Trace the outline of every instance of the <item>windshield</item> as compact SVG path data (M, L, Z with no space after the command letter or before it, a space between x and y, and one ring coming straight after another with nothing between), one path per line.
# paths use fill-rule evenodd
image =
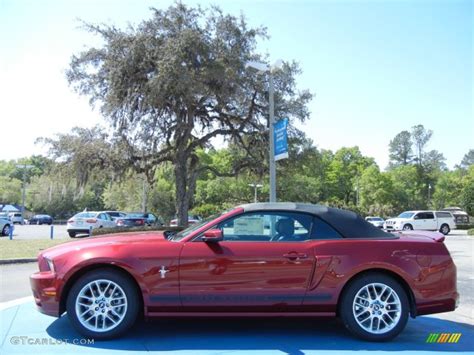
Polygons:
M379 217L370 217L366 220L371 221L383 221L383 219Z
M127 217L134 218L144 218L144 214L142 213L129 213L125 216Z
M197 223L193 224L187 228L180 232L174 235L170 240L174 241L178 241L186 237L190 234L196 230L200 228L209 222L227 212L228 211L210 216L202 220Z
M398 217L399 218L410 218L415 214L412 212L405 212L401 213Z

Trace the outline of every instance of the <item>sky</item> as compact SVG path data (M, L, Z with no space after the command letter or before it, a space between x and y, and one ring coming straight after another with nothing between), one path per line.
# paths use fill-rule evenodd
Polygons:
M473 81L473 2L452 0L374 1L296 1L264 0L206 1L182 1L191 5L218 4L225 12L237 15L243 13L250 25L266 27L271 38L260 42L258 50L269 55L272 60L297 60L303 72L297 79L299 89L309 89L315 96L310 104L311 118L301 127L319 148L336 150L344 146L359 146L363 154L373 157L382 169L388 164L388 143L399 132L420 123L435 132L427 148L443 152L449 168L459 163L467 151L474 148ZM79 96L68 86L65 75L71 55L99 42L90 34L81 29L79 19L95 23L112 23L120 27L137 23L150 16L149 7L167 8L173 1L157 0L0 0L0 114L1 130L0 159L13 159L46 152L45 147L34 143L37 137L50 137L57 133L67 132L74 126L91 127L99 123L106 124L98 111L90 106L86 97Z

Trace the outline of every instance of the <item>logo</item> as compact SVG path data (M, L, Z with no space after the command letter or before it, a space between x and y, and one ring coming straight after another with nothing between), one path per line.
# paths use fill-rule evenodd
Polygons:
M161 266L161 269L159 270L161 278L164 279L166 275L166 273L170 272L168 271L170 270L167 270L165 266Z
M458 343L460 338L461 338L462 333L430 333L426 340L426 343Z

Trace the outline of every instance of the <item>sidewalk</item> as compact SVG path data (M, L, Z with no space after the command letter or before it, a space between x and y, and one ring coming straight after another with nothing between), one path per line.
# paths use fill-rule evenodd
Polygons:
M330 354L334 355L348 354L354 351L369 351L374 355L395 351L438 352L448 353L469 352L474 349L474 326L430 317L421 317L410 321L404 332L392 342L384 343L369 343L355 339L348 334L339 321L330 319L163 319L151 322L140 321L130 333L123 338L107 341L96 341L92 343L83 338L72 329L66 316L58 319L43 315L36 310L32 301L28 301L0 311L0 328L1 340L0 351L2 355L31 353L38 354L130 354L159 353L163 352L183 355L218 354ZM430 333L463 333L458 343L425 343Z

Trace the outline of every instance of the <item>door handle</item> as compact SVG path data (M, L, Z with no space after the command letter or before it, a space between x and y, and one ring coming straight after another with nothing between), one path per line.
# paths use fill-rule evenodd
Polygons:
M291 260L307 259L307 254L303 253L290 252L290 253L283 254L283 257L287 258Z

